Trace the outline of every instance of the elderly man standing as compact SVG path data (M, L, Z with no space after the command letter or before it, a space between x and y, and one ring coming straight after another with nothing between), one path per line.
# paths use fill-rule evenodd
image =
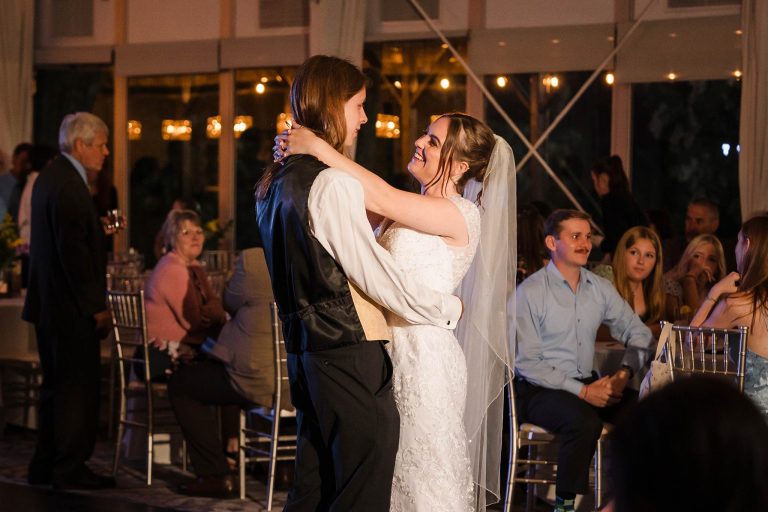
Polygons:
M109 152L107 148L108 129L102 120L89 113L68 114L63 120L59 132L60 155L44 168L35 182L32 194L32 231L29 286L22 317L35 325L43 378L40 402L38 440L29 468L28 480L31 484L52 485L57 489L97 489L115 486L114 478L96 475L85 463L91 457L95 443L98 419L100 376L100 339L112 324L106 305L106 258L103 241L104 230L95 210L87 184L87 171L100 171Z
M536 424L554 432L560 439L557 467L556 512L574 511L574 497L587 491L589 465L600 435L603 421L610 421L637 395L625 389L627 382L644 364L647 359L652 339L650 331L618 293L611 283L584 268L592 247L589 216L576 210L555 210L545 222L545 243L551 254L551 262L521 283L517 289L516 378L514 383L518 408L523 421ZM593 368L596 333L600 324L606 324L614 338L623 342L627 348L621 367L615 374L598 378Z

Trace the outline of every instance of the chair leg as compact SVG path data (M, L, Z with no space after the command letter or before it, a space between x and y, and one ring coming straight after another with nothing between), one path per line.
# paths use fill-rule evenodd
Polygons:
M245 491L245 445L246 439L244 430L246 426L246 411L241 409L240 411L239 420L238 464L239 482L239 497L241 500L245 499L246 492Z
M602 470L603 446L602 448L603 439L602 437L598 439L594 465L595 473L595 510L598 511L602 508Z
M528 483L526 486L526 512L533 512L536 499L536 484ZM535 464L529 463L527 470L527 477L530 479L534 478L536 470ZM531 461L537 459L536 447L532 445L527 448L529 452L528 457Z
M182 470L185 474L187 472L188 464L188 459L187 444L186 439L184 439L182 434Z
M146 456L147 472L146 485L151 487L152 483L152 472L154 449L154 437L151 428L148 428L147 433L147 458Z
M119 415L117 425L117 431L116 436L112 475L115 476L117 472L121 450L121 446L125 432L125 422L127 418L127 407L125 394L121 388L120 392L119 409Z
M117 472L120 457L122 440L125 430L125 428L122 417L118 422L115 444L115 450L113 460L112 476L115 476Z
M503 512L511 512L514 494L514 484L517 467L518 450L514 436L510 436L514 438L510 440L510 449L508 465L508 472L506 484L505 497Z
M279 436L280 412L279 406L275 406L274 410L272 430L272 436L270 448L270 454L269 471L267 495L267 512L272 511L272 504L274 493L274 489L276 470Z

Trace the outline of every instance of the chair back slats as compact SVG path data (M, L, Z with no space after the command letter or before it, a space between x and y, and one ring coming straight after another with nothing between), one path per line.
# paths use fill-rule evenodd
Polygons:
M673 370L673 377L684 375L705 374L720 376L733 380L739 389L743 391L746 367L746 355L749 327L743 326L733 329L705 327L694 327L673 325L672 334L665 349L665 355Z
M152 484L154 450L154 443L159 441L154 436L158 433L178 433L179 428L170 409L158 406L154 398L167 395L166 384L151 382L149 362L149 344L145 313L144 292L140 290L135 292L109 291L107 297L112 316L120 390L119 418L117 424L118 428L113 463L113 475L117 470L125 427L139 428L146 431L146 482L148 486ZM186 454L183 454L182 467L186 466ZM129 408L128 404L129 397L133 402ZM146 416L145 420L138 419L141 415ZM185 452L184 443L181 448Z
M224 250L204 250L201 256L201 260L207 272L210 273L216 271L221 271L228 274L232 269L234 260L234 256L232 252Z

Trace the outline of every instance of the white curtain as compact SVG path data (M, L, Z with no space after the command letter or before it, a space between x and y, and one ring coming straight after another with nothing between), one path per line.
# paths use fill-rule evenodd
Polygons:
M739 175L740 183L741 213L744 221L756 212L768 210L768 3L764 0L743 0L742 6L743 70L741 102Z
M7 156L19 142L30 142L32 135L33 83L33 56L34 0L3 0L0 18L0 149Z
M310 22L309 51L310 55L325 54L347 59L357 66L361 66L366 18L366 0L318 0L310 2Z

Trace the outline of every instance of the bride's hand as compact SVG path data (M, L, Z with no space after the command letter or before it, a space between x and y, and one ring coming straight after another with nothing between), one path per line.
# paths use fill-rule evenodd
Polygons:
M322 141L311 130L295 124L293 126L275 137L275 145L273 148L275 161L278 161L290 155L299 154L308 154L313 156L317 156L315 149L317 144Z

